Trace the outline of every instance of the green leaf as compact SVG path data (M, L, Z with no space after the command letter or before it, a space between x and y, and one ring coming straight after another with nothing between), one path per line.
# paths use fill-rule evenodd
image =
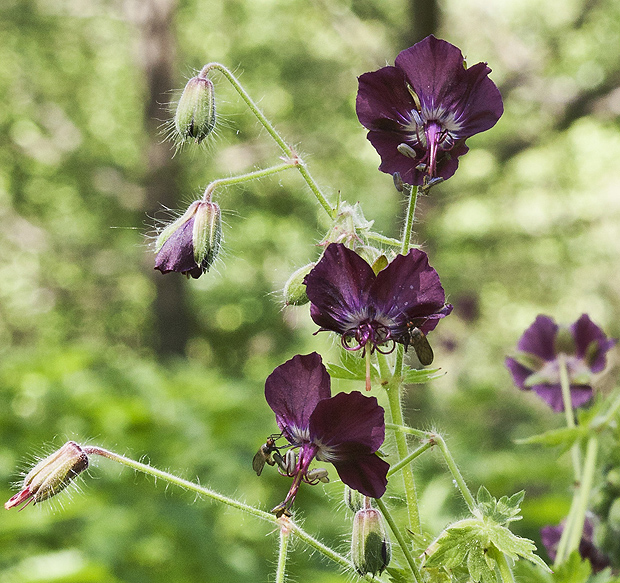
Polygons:
M553 575L553 579L554 583L586 583L590 577L591 571L591 567L589 561L582 560L578 552L579 551L574 551L563 564L559 566Z
M410 367L404 367L403 374L403 382L406 384L421 384L426 383L445 374L441 369L414 369Z
M586 433L587 429L583 427L577 427L571 428L565 427L548 431L541 434L518 440L516 440L516 443L521 444L539 444L551 446L562 446L562 450L568 450L580 437Z

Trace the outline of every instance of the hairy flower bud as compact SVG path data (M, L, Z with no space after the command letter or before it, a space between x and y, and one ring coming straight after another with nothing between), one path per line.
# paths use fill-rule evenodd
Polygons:
M312 262L296 270L289 278L284 287L283 292L285 304L299 306L304 305L309 302L309 300L306 294L306 287L303 282L306 276L314 267L316 263Z
M360 510L364 507L364 502L367 498L362 494L356 490L349 487L350 486L345 485L344 490L344 503L354 514Z
M389 563L391 558L391 543L388 536L384 518L379 510L372 508L364 508L356 512L353 523L351 557L354 565L359 574L364 575L369 573L374 576L382 573Z
M83 471L88 467L89 463L87 455L77 443L69 441L54 453L39 462L26 476L23 482L22 490L5 503L5 508L9 509L23 504L22 509L32 502L36 504L55 495L64 489Z
M220 249L222 232L220 207L215 203L210 201L195 201L182 216L163 230L156 242L156 253L155 268L164 273L172 271L183 273L196 279L211 267Z
M193 139L198 144L211 133L215 125L215 111L214 88L213 84L209 79L198 76L190 79L186 85L177 106L174 119L174 126L177 138L180 144Z

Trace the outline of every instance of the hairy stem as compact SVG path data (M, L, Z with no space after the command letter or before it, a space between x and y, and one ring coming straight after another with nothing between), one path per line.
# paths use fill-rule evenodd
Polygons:
M570 391L570 383L566 359L565 355L561 353L558 356L561 388L567 427L572 428L576 427ZM574 481L578 485L581 479L581 453L579 447L579 443L575 442L571 449L571 453L573 465Z
M274 515L226 496L200 485L181 478L175 475L96 446L82 446L83 451L88 455L97 455L111 460L146 474L219 502L247 513L272 524L282 526L282 520L286 518L286 528L295 533L298 538L348 571L355 572L355 567L349 560L307 533L289 518L283 517L279 519ZM368 575L363 578L373 582L372 576Z
M202 199L207 202L211 200L212 194L216 188L229 185L233 185L265 177L289 169L297 167L296 161L289 162L261 170L227 178L218 179L210 183L206 188Z
M291 531L287 523L282 523L280 530L280 540L278 562L275 583L284 583L285 579L286 569L287 554ZM286 516L282 517L288 522Z
M504 553L498 553L498 555L496 558L500 575L503 583L515 583L515 579L510 566L507 558Z
M205 78L211 70L218 70L224 75L245 102L254 115L280 148L286 155L287 158L296 161L296 166L318 201L326 212L332 219L336 219L336 211L329 203L316 182L310 174L305 163L297 153L284 140L258 107L237 79L228 68L221 64L213 62L204 66L199 75Z
M421 583L423 579L407 542L400 531L393 518L389 510L381 499L376 499L375 502L383 514L404 555L413 575L415 583Z
M404 184L403 187L403 191L408 197L408 204L406 217L401 237L401 252L404 256L409 251L414 220L415 216L417 197L420 192L420 188L417 189L415 195L414 194L412 185Z

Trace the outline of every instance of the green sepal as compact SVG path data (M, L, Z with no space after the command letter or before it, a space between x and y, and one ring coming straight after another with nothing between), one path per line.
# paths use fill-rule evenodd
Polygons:
M403 383L408 384L421 384L429 382L434 379L439 378L445 375L445 372L441 372L441 368L431 369L416 369L409 367L403 367Z
M159 251L172 234L180 228L193 217L201 201L196 201L190 205L185 213L167 226L159 235L156 241L155 250L156 254Z
M194 254L194 259L197 265L202 266L208 271L216 257L220 249L222 229L221 226L221 215L219 207L216 203L210 202L202 202L195 216L193 228L193 237L192 241Z

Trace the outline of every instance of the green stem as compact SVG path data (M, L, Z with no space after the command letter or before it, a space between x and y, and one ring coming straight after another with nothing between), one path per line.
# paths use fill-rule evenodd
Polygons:
M284 583L285 579L288 546L291 532L287 525L283 524L280 529L280 541L278 563L277 567L275 583Z
M414 581L421 583L423 579L413 556L410 550L408 542L404 538L400 530L396 524L389 510L381 499L376 499L375 502L383 514L402 551L414 577Z
M207 202L211 200L211 196L216 188L224 186L237 184L265 177L288 169L295 168L296 164L294 162L290 162L257 171L235 176L215 180L209 184L206 188L202 199Z
M371 231L365 234L366 238L387 245L400 248L402 244L400 240L385 236L381 234L377 233Z
M592 428L598 431L607 426L608 426L620 408L620 393L615 398L607 412L601 419L597 419L592 425Z
M446 463L456 485L472 514L476 508L475 500L468 487L452 455L449 450L445 441L440 434L430 432L426 432L405 426L391 423L386 423L386 429L391 429L406 434L410 434L427 441L427 450L434 445L438 446Z
M406 457L390 467L390 469L387 474L388 477L396 473L401 469L406 466L426 451L432 447L433 447L433 443L427 442L412 452Z
M497 563L501 578L503 583L515 583L515 579L505 554L500 552L496 558Z
M570 382L565 354L561 353L558 356L560 380L564 409L567 427L572 428L576 427L570 391ZM575 483L578 484L581 480L581 454L578 442L575 442L571 449L574 477Z
M576 507L576 511L566 552L568 557L573 551L578 549L582 537L585 518L590 498L596 467L596 463L598 447L598 438L594 436L589 438L586 450L583 474L582 479L578 493L578 502Z
M417 189L414 196L412 185L405 184L403 190L403 191L408 197L408 204L407 213L401 239L401 252L404 256L409 251L413 225L415 216L417 197L420 192L420 188Z
M564 561L567 555L567 549L571 531L572 532L578 505L578 489L575 489L568 515L565 521L564 526L557 549L554 564L554 569L557 569Z
M355 571L354 565L346 558L325 545L306 532L291 520L285 517L278 518L274 515L218 493L205 487L178 477L172 474L96 446L82 446L83 451L88 455L98 455L106 458L146 474L163 480L169 483L212 499L247 513L272 524L278 525L282 528L283 519L287 519L286 528L295 533L298 538L342 567L351 572ZM366 576L367 581L373 581L372 576Z
M245 102L254 115L288 158L294 161L300 173L323 208L332 219L336 218L336 211L329 203L316 182L310 174L305 163L292 147L287 144L274 127L265 116L229 69L223 65L218 63L209 63L203 67L199 75L205 78L212 69L220 71L227 79Z
M421 533L421 525L415 481L411 465L403 466L402 472L405 494L409 518L409 528L415 533ZM394 424L404 426L401 397L401 383L393 376L386 386L386 390L391 419ZM395 438L399 461L409 457L409 451L406 436L403 432L395 432Z

